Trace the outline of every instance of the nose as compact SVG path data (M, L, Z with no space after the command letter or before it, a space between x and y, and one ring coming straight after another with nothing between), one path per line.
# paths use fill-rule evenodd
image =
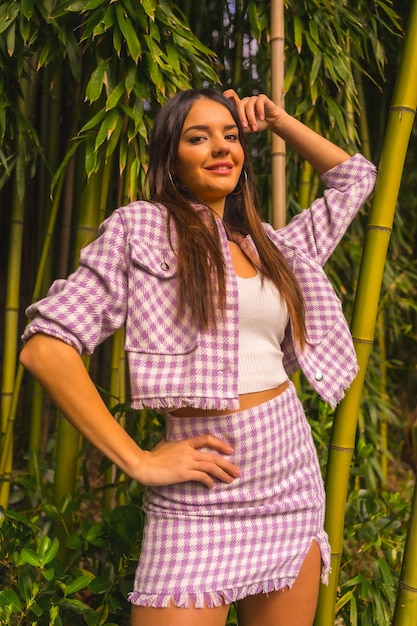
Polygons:
M213 140L212 151L213 156L217 156L221 154L225 154L229 153L230 149L227 140L222 136Z

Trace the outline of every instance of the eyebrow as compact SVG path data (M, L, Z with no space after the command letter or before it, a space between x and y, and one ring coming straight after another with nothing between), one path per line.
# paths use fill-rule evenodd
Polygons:
M200 130L209 131L210 127L207 125L194 125L189 127L183 131L183 135L190 131L195 130ZM229 130L238 128L236 124L229 124L224 126L224 130Z

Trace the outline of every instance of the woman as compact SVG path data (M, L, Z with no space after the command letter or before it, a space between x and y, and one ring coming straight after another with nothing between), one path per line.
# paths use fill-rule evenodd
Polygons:
M224 626L231 601L237 601L240 626L312 625L320 580L327 581L329 566L329 544L323 528L324 494L317 457L307 421L288 375L300 366L321 397L335 406L357 373L357 362L341 305L321 268L374 186L375 168L359 154L352 157L284 112L263 94L240 100L234 91L205 90L180 92L161 109L155 122L150 148L150 163L147 180L150 202L136 202L115 211L100 228L98 239L82 251L79 269L67 279L54 282L46 298L29 307L21 361L41 383L74 426L124 472L148 487L144 504L148 520L132 595L132 626ZM325 194L278 232L260 220L253 175L243 134L266 129L278 134L315 167L328 187ZM166 412L166 437L152 452L142 451L110 415L80 360L125 322L133 407L150 406Z

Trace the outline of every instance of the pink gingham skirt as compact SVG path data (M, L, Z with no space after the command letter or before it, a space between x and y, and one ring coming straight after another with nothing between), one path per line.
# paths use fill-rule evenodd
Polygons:
M327 536L323 528L325 497L317 455L310 428L294 387L291 383L283 393L270 401L253 408L226 416L208 417L176 417L168 414L166 436L168 441L210 433L230 443L234 449L231 459L241 469L241 476L229 484L218 481L210 491L203 484L192 482L148 489L144 503L146 521L140 558L136 573L134 588L128 599L139 606L166 607L172 603L178 606L210 607L233 602L252 594L266 593L292 586L313 540L317 541L322 555L322 582L328 582L330 550Z

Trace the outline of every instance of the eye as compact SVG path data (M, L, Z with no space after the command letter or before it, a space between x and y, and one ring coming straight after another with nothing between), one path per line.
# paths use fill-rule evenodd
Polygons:
M238 134L232 133L227 135L226 134L225 138L230 141L238 141L239 139L239 138Z
M201 135L197 135L190 138L189 141L192 144L197 144L202 142L203 140L204 142L205 137Z

